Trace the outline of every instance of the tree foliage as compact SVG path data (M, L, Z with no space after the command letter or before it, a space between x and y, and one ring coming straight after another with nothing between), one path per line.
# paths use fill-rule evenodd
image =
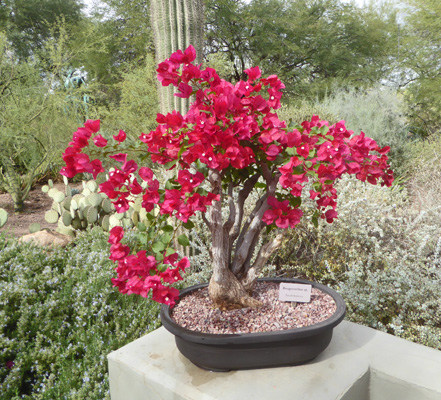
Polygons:
M0 32L0 138L2 146L0 150L0 188L11 194L16 212L22 211L25 199L33 183L51 168L51 163L55 161L59 148L67 138L63 133L67 132L78 122L75 113L71 112L73 104L71 100L67 98L64 88L57 86L57 74L47 74L45 79L42 79L41 72L37 62L19 63L7 44L6 36Z
M252 65L260 65L265 72L278 74L286 85L288 94L321 94L335 82L360 86L372 84L385 75L390 50L394 17L393 13L380 14L368 8L358 8L351 4L344 4L337 0L300 0L296 1L272 0L255 0L249 3L239 0L224 0L208 3L207 36L208 53L226 53L235 66L234 80L243 79L243 70Z
M405 92L410 111L410 117L413 123L413 132L418 135L426 136L441 130L441 75L441 60L439 56L441 49L441 3L436 0L407 0L408 5L410 5L401 34L400 56L401 86L405 87Z
M5 31L14 51L19 58L23 59L33 54L36 50L41 48L44 42L49 38L51 33L50 26L54 24L60 17L64 17L67 22L73 24L78 22L81 17L81 11L84 5L78 0L0 0L0 29Z

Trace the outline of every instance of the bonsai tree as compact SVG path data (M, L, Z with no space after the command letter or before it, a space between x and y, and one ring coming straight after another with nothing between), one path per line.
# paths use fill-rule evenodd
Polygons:
M357 136L346 128L343 120L332 125L316 116L298 125L291 125L279 120L276 111L279 107L284 85L275 74L262 79L258 66L247 70L248 79L234 85L219 78L215 70L194 65L195 51L191 45L184 51L179 50L157 67L158 78L163 86L173 85L177 90L175 96L194 100L186 116L174 111L166 115L157 114L158 127L153 131L139 135L143 146L137 148L150 163L141 166L120 149L126 134L121 130L110 143L99 133L100 121L88 121L74 133L72 141L63 156L66 165L60 173L69 178L86 171L96 177L105 171L101 160L109 156L114 166L99 189L111 198L118 212L127 212L132 201L141 197L147 224L140 224L142 248L131 249L124 241L124 229L118 225L110 230L110 258L116 262L117 277L111 280L121 293L135 293L145 297L151 292L153 300L173 306L180 292L171 285L182 278L181 274L190 264L186 257L179 257L172 243L188 244L188 237L176 233L183 227L192 230L195 213L200 213L211 233L212 275L209 285L209 295L215 306L224 309L259 306L258 302L250 295L257 277L270 256L280 247L286 230L299 224L303 214L301 196L305 187L318 206L312 218L315 225L321 217L331 224L337 216L337 195L334 183L344 174L354 174L360 181L390 186L394 180L388 161L388 147L381 148L362 132ZM243 206L253 191L256 202L247 216ZM155 172L163 175L164 168L174 175L162 184L155 176ZM88 155L84 151L92 138L93 145ZM169 222L171 217L177 221L173 226ZM163 168L154 168L159 163Z

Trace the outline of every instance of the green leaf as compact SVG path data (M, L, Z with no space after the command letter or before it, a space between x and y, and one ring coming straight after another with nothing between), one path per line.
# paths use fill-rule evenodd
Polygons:
M141 233L138 235L138 239L139 241L142 245L146 245L148 241L148 237L147 234L143 233Z
M166 233L162 235L161 236L159 239L162 243L167 244L170 242L171 238L171 237L169 233Z
M325 125L324 125L319 129L320 134L325 135L326 135L327 131L328 133L329 127Z
M174 231L174 227L170 225L166 225L162 227L161 226L161 230L164 232L170 233Z
M170 180L167 180L166 185L165 183L165 188L166 190L170 190L173 189L173 188L172 184Z
M137 227L138 231L143 232L147 231L146 230L146 225L144 223L140 222L138 222Z
M300 175L304 173L304 170L302 166L300 165L294 168L293 169L293 175Z
M195 226L193 222L189 220L188 222L184 223L183 222L183 227L186 229L190 230L194 228Z
M156 229L152 228L151 229L150 228L148 232L148 236L151 240L152 239L156 236L157 232Z
M155 216L151 213L147 213L146 215L148 220L151 221L155 220Z
M319 182L314 182L312 186L313 186L313 188L316 192L320 192L321 194L322 188L322 184Z
M207 196L208 193L207 190L203 189L202 187L198 187L196 191L198 193L202 196Z
M296 151L295 147L289 148L291 147L287 147L285 150L288 155L293 156L297 154Z
M190 242L187 236L183 234L178 237L178 243L183 246L184 246L184 247L189 245L190 243Z
M294 197L290 202L290 204L294 207L300 207L300 206L302 202L302 201L301 197Z
M165 244L159 241L155 243L154 243L152 247L152 251L155 253L159 253L163 251L165 248L166 247Z
M312 218L312 222L315 227L318 228L318 218L317 216L313 216Z
M171 169L177 164L177 160L174 160L164 164L165 169L167 170Z
M312 163L311 161L305 161L305 165L307 168L311 168L313 164Z
M256 188L262 189L266 189L267 185L265 183L261 182L257 182L255 185Z
M170 248L167 248L166 252L166 256L170 256L170 255L175 253L176 252L173 248L169 247Z
M326 180L323 182L327 185L333 184L335 182L332 180Z

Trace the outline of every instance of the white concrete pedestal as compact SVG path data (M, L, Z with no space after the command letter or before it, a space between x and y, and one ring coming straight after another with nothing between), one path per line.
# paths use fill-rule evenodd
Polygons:
M344 320L334 331L333 338L328 348L312 362L301 366L218 373L201 370L182 356L176 348L173 335L161 328L108 355L111 400L301 400L441 400L441 352Z

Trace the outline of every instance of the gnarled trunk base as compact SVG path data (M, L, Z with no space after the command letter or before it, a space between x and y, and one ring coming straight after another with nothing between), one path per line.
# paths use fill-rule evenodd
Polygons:
M213 275L210 281L208 289L210 298L216 307L223 311L248 307L257 307L261 305L261 302L251 297L250 295L244 287L230 270L226 270L221 276L217 276Z

